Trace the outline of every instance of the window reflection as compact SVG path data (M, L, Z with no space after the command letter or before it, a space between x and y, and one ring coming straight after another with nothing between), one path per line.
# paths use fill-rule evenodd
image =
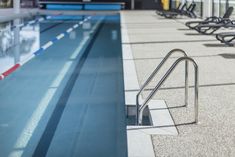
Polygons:
M220 0L220 16L223 16L225 13L228 7L228 1L224 0Z
M0 33L0 45L1 43L0 52L0 57L6 55L7 55L8 50L12 47L13 43L13 34L10 30L6 30L6 31Z
M212 0L212 15L219 16L223 16L228 8L229 7L231 6L235 8L235 0ZM232 18L234 19L235 17L235 11L234 11L231 17Z
M228 7L233 6L235 10L235 0L213 0L211 1L212 7L212 15L215 16L223 16L228 8ZM169 2L171 2L170 4L171 8L176 8L181 1L181 3L188 2L186 3L191 4L192 2L196 3L196 8L195 13L196 13L198 17L202 17L203 11L202 12L203 8L203 0L172 0ZM235 19L235 11L234 11L231 17L233 19Z
M12 8L13 6L13 0L0 0L0 8Z
M235 0L229 0L229 6L230 6L234 7L235 10L235 1ZM234 11L231 18L235 19L235 11Z
M182 4L186 2L187 2L188 6L189 5L193 2L197 4L196 5L195 12L198 17L202 17L202 7L203 1L201 0L186 0L188 1L184 0L171 0L171 4L170 2L171 8L177 8L180 3Z
M37 7L37 0L20 0L21 9L22 8L33 8ZM13 8L13 0L0 0L0 8Z
M37 7L37 0L21 0L21 8L32 8Z
M39 49L40 45L40 37L39 26L38 24L32 25L27 25L23 27L21 27L17 26L17 25L21 24L23 20L16 19L13 23L11 22L5 23L1 23L0 40L0 44L2 45L0 48L0 73L5 71L10 67L17 63L22 61L32 54L34 52ZM14 26L18 27L12 28L13 24L14 22Z

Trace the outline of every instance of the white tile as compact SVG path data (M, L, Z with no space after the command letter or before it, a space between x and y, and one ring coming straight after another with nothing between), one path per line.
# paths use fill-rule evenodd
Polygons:
M128 157L155 157L154 151L152 146L152 142L150 136L138 130L129 130L127 131L128 141Z
M150 135L177 135L178 133L170 114L164 101L162 100L151 100L149 103L150 112L153 124L153 126L127 126L128 150L128 157L155 157L152 141ZM123 58L124 79L125 91L125 100L126 105L136 105L136 95L140 87L138 82L136 70L134 61L132 53L131 45L127 44L129 41L128 33L125 24L125 20L123 16L121 16L122 28L122 42ZM140 95L140 101L142 104L143 100ZM170 124L171 126L163 127Z
M135 64L134 64L133 60L125 60L123 61L124 73L124 80L125 90L138 90L139 88L139 84L137 78L137 76L135 68Z

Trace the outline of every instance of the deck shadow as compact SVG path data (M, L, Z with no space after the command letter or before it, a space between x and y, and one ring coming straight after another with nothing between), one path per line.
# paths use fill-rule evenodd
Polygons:
M196 123L194 120L193 122L189 122L176 124L172 125L166 125L152 126L147 126L143 129L147 129L160 128L175 127L180 126L195 125L196 125ZM142 128L130 128L127 130L140 130L144 128Z
M232 47L224 44L211 44L207 43L209 44L203 44L204 46L209 47Z
M185 105L181 106L179 106L169 107L160 108L150 109L153 110L160 110L173 109L183 108L187 106Z
M125 42L121 43L124 44L129 44L133 45L144 44L157 44L172 43L184 43L197 42L201 42L216 41L214 40L184 40L178 41L180 40L176 40L174 41L146 41L148 42L144 41L132 42L127 42L129 43Z
M185 35L192 36L206 36L204 34L196 33L185 33Z
M226 83L211 84L198 85L200 86L198 87L213 87L228 86L234 86L235 84L235 82L228 83L224 82ZM186 88L183 86L180 86L176 87L163 87L158 90L171 90L182 89ZM140 90L138 89L134 89L130 90L124 90L127 92L136 92ZM230 54L227 55L232 55L231 57L227 56L225 57L230 58L234 58L235 60L235 53L234 55ZM154 89L152 88L146 88L145 91L151 91ZM194 86L189 86L189 88L194 88ZM221 55L222 57L222 54Z
M176 30L183 31L187 31L192 29L186 28L180 28Z
M222 54L218 54L221 56L226 59L235 59L235 54L228 53L224 53Z

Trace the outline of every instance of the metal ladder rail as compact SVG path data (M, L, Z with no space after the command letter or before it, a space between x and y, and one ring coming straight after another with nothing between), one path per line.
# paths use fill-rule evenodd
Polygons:
M174 49L170 51L164 58L156 68L151 74L145 82L141 87L139 91L136 96L136 123L138 126L139 108L140 104L139 103L139 99L140 95L147 85L151 82L154 77L165 63L169 58L172 54L179 52L179 53L183 54L184 57L187 57L188 56L185 51L184 51L181 49ZM188 102L188 61L186 61L185 64L185 106L187 106Z
M178 64L183 61L189 61L193 63L195 75L195 82L194 86L195 90L194 89L195 94L194 97L195 115L195 122L197 125L198 121L198 66L194 60L192 58L188 57L182 57L178 59L177 59L165 74L154 89L152 91L144 102L142 106L140 107L139 112L139 117L137 117L138 119L138 125L141 125L142 123L142 118L144 109L147 107L148 103L159 89L161 86L166 80L173 71Z

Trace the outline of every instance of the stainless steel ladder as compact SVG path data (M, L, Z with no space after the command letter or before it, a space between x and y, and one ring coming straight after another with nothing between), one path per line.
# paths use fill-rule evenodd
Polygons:
M151 74L146 81L141 87L139 91L136 96L136 124L138 125L142 125L143 112L146 107L147 107L148 103L156 93L169 76L180 62L185 61L185 106L189 105L188 104L188 87L189 89L188 80L188 62L190 62L192 63L194 67L195 77L194 81L195 81L194 87L195 89L194 101L195 109L195 123L198 123L198 67L196 63L192 58L188 57L184 50L178 49L173 49L168 53L156 68ZM158 83L141 105L139 102L139 97L146 87L152 80L153 79L164 64L169 58L172 54L177 53L177 52L183 54L183 57L181 57L176 60L165 74Z

